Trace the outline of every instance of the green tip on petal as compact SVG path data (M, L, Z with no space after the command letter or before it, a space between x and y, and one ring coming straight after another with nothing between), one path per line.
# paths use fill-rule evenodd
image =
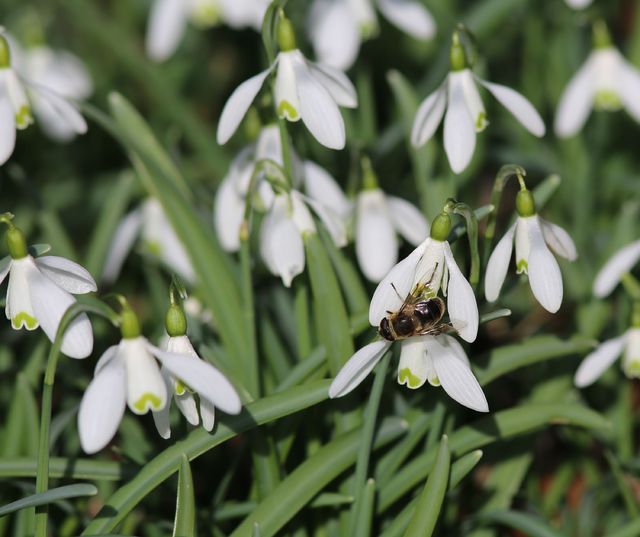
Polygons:
M517 261L516 270L517 274L528 273L528 264L526 260L525 259L521 259Z
M405 384L408 388L412 389L416 389L420 387L423 383L419 377L413 374L409 368L404 368L398 371L398 380L399 384Z
M147 392L142 395L133 405L135 410L141 413L145 413L147 410L151 409L156 411L161 410L161 399L157 395Z
M527 217L532 216L536 214L535 201L532 192L526 189L521 189L518 193L516 197L516 209L520 217Z
M595 95L594 104L595 108L600 111L616 111L621 109L623 104L621 99L617 92L610 90L598 90Z
M446 212L442 212L436 216L432 223L431 227L430 236L433 239L441 242L446 241L448 237L451 230L451 218Z
M12 327L17 330L21 329L24 326L28 330L34 330L38 327L38 323L37 319L30 315L25 312L20 312L12 318L11 323Z
M31 109L26 105L22 105L18 111L15 116L16 124L17 129L26 129L29 125L33 123L33 117L31 113Z
M292 104L285 100L282 100L278 105L277 112L279 117L291 121L297 121L299 118L299 112Z

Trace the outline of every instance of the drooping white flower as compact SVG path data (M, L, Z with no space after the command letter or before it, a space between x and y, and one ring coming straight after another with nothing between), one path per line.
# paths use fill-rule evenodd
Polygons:
M359 265L364 275L371 281L379 282L397 262L399 246L397 237L398 233L415 247L422 242L428 234L429 226L422 213L410 203L400 198L388 195L378 188L364 189L359 193L356 202L355 227L356 252Z
M475 76L463 59L459 59L451 70L442 84L422 102L416 114L411 133L411 142L416 147L422 146L433 136L444 115L444 147L452 170L456 173L461 173L468 165L473 155L476 142L476 132L482 132L488 124L486 112L478 91L477 83L485 87L529 132L538 137L545 136L545 127L542 119L531 103L519 93L508 87L483 80ZM454 40L453 49L460 48L459 54L452 54L452 58L463 58L464 54L459 43Z
M622 369L628 378L640 378L640 327L636 326L630 328L622 335L602 343L582 361L574 377L574 382L577 387L584 387L588 386L597 380L619 356L623 355Z
M154 0L149 18L146 39L146 48L147 54L153 61L163 61L167 59L175 52L184 33L188 21L201 28L206 28L214 26L222 22L236 29L247 27L252 27L259 32L264 14L269 4L269 0Z
M432 38L436 31L436 24L430 13L421 2L409 0L314 0L309 15L309 27L311 40L316 54L320 61L343 71L350 68L357 57L361 42L375 35L378 31L378 23L374 6L393 24L414 38L424 40Z
M554 126L555 132L559 137L570 137L577 133L583 126L593 108L600 110L613 111L624 108L636 122L640 122L640 71L625 59L614 46L596 47L582 66L570 80L560 99L556 113Z
M345 128L339 106L353 108L357 107L357 97L355 89L344 73L328 65L318 64L308 61L292 41L293 32L291 28L287 34L290 38L288 42L281 45L281 51L269 68L245 81L230 96L223 109L217 129L217 140L219 144L224 144L231 138L270 73L276 69L274 96L276 112L280 117L293 122L302 121L319 143L333 149L342 149L345 144ZM287 19L281 19L280 24L290 24Z
M591 4L593 0L565 0L566 4L573 9L579 10L580 9L584 9L590 5L592 5Z
M515 235L515 248L516 270L518 274L523 273L528 274L530 286L536 300L549 312L556 313L561 306L563 294L562 276L557 262L550 250L573 262L577 257L577 251L572 239L564 229L539 217L533 205L533 199L529 191L519 191L518 196L529 197L532 205L528 208L518 205L518 216L516 221L497 244L489 259L485 274L485 297L490 302L497 300L505 278L511 257Z
M125 216L116 229L107 253L105 265L102 274L102 281L111 282L116 281L125 260L137 238L140 237L144 246L164 264L177 273L187 281L193 283L196 278L194 270L185 248L173 229L160 203L154 198L148 198L137 208Z
M169 337L166 348L167 352L183 356L190 361L196 359L202 362L204 370L208 376L207 380L208 384L203 381L199 386L206 386L207 391L201 392L197 390L192 391L190 385L185 384L184 379L171 372L164 363L160 371L167 389L167 393L171 393L177 406L189 423L195 426L199 423L201 417L203 427L208 431L212 431L215 420L215 407L219 407L226 413L235 414L239 413L241 408L241 402L234 388L222 373L213 366L202 360L195 351L187 335ZM170 403L169 401L162 410L153 410L154 422L159 434L167 440L171 435L169 419ZM194 391L199 394L199 406L194 396Z
M615 287L619 284L623 275L628 272L637 264L640 259L640 240L631 243L616 252L599 271L593 285L593 292L595 296L602 298L610 294Z
M9 276L6 298L5 314L14 329L34 330L40 326L50 341L54 341L62 318L67 309L76 302L72 294L83 294L96 291L97 287L94 280L87 270L72 261L56 256L34 257L28 253L21 232L16 228L10 228L8 235L13 234L14 243L10 243L10 255L0 260L0 284ZM87 315L82 313L73 320L66 330L62 341L61 352L73 358L85 358L91 353L93 346L93 336L91 324Z

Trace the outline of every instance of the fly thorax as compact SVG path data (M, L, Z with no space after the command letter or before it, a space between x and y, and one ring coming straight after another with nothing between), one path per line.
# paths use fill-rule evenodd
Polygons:
M592 53L593 71L594 75L593 82L595 85L594 107L599 110L612 111L619 110L622 106L622 101L619 94L618 88L621 82L622 68L622 59L619 52L613 47L597 49Z
M294 67L294 63L304 61L299 50L295 49L290 51L279 53L275 89L276 110L279 117L294 122L300 120L300 105L298 97L297 84Z
M640 378L640 327L632 327L628 333L626 347L623 360L623 368L625 375L629 378Z

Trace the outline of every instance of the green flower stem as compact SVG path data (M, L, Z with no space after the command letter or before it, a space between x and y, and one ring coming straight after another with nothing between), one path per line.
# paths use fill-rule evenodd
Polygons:
M350 512L349 525L349 535L354 535L356 531L361 515L360 511L364 509L366 481L373 441L375 427L381 398L391 354L389 351L379 363L375 371L375 378L365 413L360 445L357 457L355 476L353 483L354 497L355 499Z
M480 260L478 248L478 222L474 213L468 205L458 202L453 206L453 212L461 216L465 219L469 244L470 256L471 261L469 281L473 289L477 286L480 276Z
M311 330L309 295L309 291L307 283L298 279L294 284L295 293L294 302L294 309L296 329L296 340L298 357L302 358L310 354L312 349Z

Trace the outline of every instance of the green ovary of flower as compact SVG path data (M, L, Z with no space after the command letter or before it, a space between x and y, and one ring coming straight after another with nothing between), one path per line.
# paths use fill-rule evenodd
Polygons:
M409 368L404 368L399 371L398 375L398 379L401 384L406 384L409 388L414 389L418 388L422 385L421 380L417 376L413 374Z
M622 106L622 102L619 96L615 91L611 90L601 90L596 93L595 98L595 107L597 110L608 111L615 111L619 110Z
M30 108L26 105L22 105L18 111L15 116L16 121L16 125L18 129L23 129L28 127L33 121L33 117Z
M12 317L11 322L13 328L17 330L21 329L24 325L28 330L33 330L37 328L38 324L37 319L30 315L25 312L19 312L16 316Z
M299 119L299 114L295 107L285 100L281 100L279 104L277 110L279 117L287 119L291 121L295 121Z
M154 410L161 410L161 400L158 396L151 393L144 393L133 405L136 410L140 412L144 412L150 408Z

